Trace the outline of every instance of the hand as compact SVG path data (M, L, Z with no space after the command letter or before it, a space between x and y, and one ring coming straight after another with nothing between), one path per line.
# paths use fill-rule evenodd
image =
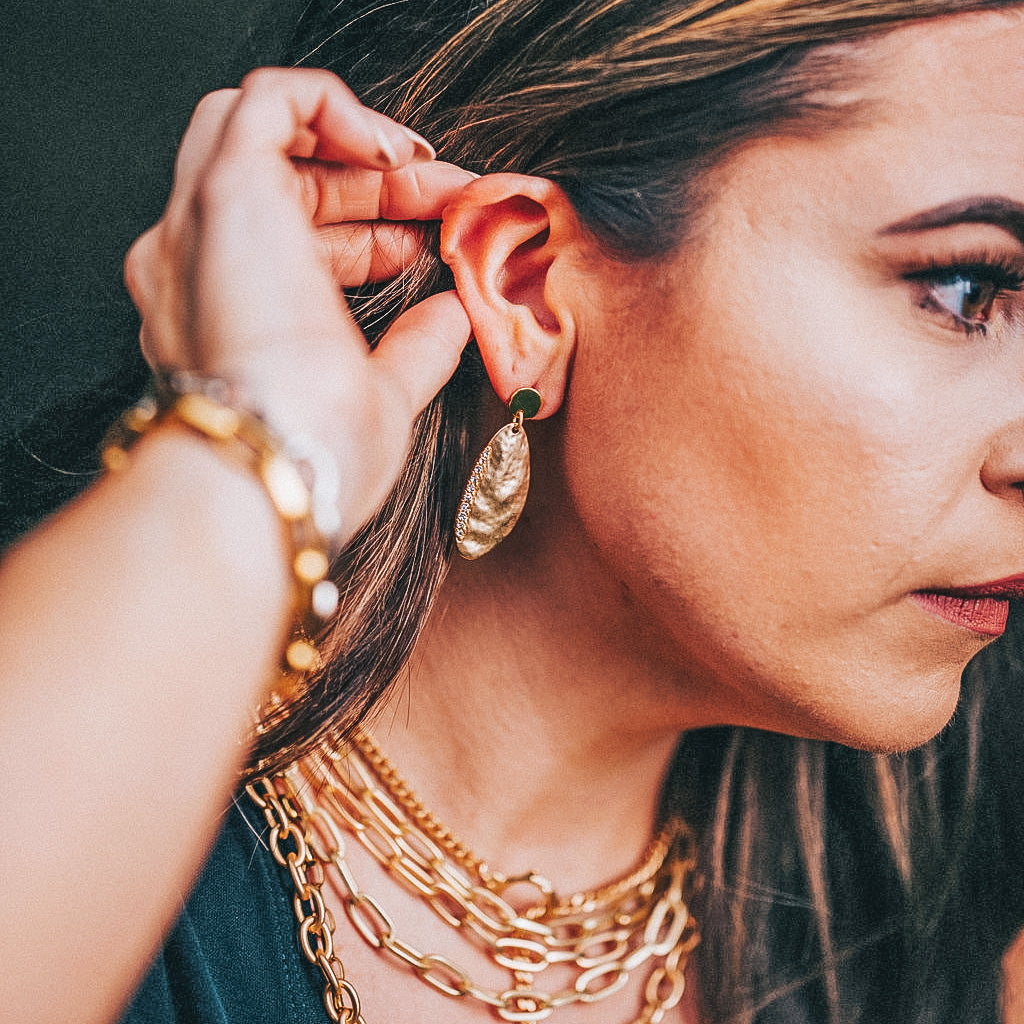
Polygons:
M337 458L344 494L343 521L349 535L372 513L392 485L406 454L413 420L454 371L471 328L454 292L434 296L402 315L371 354L338 289L389 276L419 244L418 231L399 222L439 218L445 205L474 176L451 165L432 161L430 148L409 130L362 106L341 81L326 71L266 69L249 74L239 89L213 93L200 102L180 149L171 196L162 219L136 242L126 260L126 282L144 321L143 344L151 363L186 368L230 381L281 430L313 437Z
M1004 954L1002 962L1001 1020L1002 1024L1024 1024L1024 932L1020 932Z

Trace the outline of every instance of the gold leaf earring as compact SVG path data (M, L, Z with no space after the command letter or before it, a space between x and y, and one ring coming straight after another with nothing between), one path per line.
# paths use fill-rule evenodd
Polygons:
M496 433L477 459L463 493L455 523L456 548L465 559L478 558L494 548L514 527L524 507L529 486L530 472L529 447L523 420L535 417L542 406L542 397L535 389L527 387L516 390L508 401L513 420Z

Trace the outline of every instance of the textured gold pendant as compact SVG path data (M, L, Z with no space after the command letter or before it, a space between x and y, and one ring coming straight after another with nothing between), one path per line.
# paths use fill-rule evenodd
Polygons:
M468 559L478 558L494 548L511 530L520 516L526 500L530 476L530 462L529 447L521 416L499 430L484 449L474 466L460 503L455 526L456 545L459 554Z
M494 548L514 527L524 507L530 482L530 454L523 421L538 415L543 400L537 389L525 387L516 390L509 399L509 409L513 416L512 422L497 432L476 461L461 500L455 523L456 548L465 559L476 559Z

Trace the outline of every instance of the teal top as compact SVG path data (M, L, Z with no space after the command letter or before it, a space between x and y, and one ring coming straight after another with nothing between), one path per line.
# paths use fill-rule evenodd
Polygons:
M226 813L223 828L211 856L178 921L142 983L123 1019L124 1024L320 1024L329 1020L323 1004L323 983L319 973L299 951L289 875L272 858L263 838L266 828L263 817L243 792Z

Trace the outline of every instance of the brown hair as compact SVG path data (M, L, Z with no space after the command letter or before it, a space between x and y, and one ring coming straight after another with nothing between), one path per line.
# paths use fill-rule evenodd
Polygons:
M508 170L551 178L567 193L583 223L614 257L630 261L653 259L679 245L700 206L702 175L733 147L761 135L822 130L838 115L823 97L854 65L837 57L836 45L907 21L1017 4L995 0L631 0L428 0L363 6L343 0L309 8L298 37L306 62L335 68L371 103L417 129L434 143L441 157L481 173ZM702 825L706 884L701 982L714 1019L745 1021L790 989L818 993L814 1019L842 1020L852 998L848 980L865 967L858 953L868 937L876 949L937 926L915 919L919 872L909 836L932 836L938 796L933 750L895 761L741 729L687 739L666 793ZM331 662L300 696L273 712L256 744L253 763L260 771L282 765L341 722L353 723L373 708L403 668L446 570L451 551L451 524L466 465L482 374L472 349L454 378L420 418L407 467L384 507L351 544L335 569L345 602L330 641ZM845 799L870 826L852 845L884 863L885 906L903 908L892 919L851 905L845 919L858 925L836 930L837 909L860 878L856 865L830 875L835 843L830 766L850 758ZM433 250L390 285L353 296L355 310L372 342L400 310L451 282ZM779 842L783 862L757 878L765 840L778 830L799 837L795 848ZM715 780L717 796L703 803L689 795L685 779ZM974 781L970 773L952 798L964 814L971 805ZM964 755L972 765L977 745L973 728ZM950 888L945 873L934 885Z

